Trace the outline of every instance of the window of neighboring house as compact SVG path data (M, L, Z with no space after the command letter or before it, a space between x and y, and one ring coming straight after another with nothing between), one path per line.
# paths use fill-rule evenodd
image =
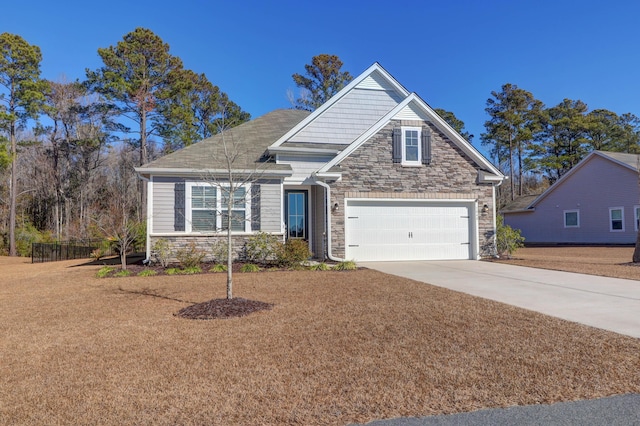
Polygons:
M212 186L206 183L190 183L190 189L187 193L189 198L187 205L191 207L187 215L187 221L190 226L187 226L187 232L210 232L225 231L228 226L228 207L229 191L227 187ZM250 202L247 198L248 189L246 187L236 188L232 197L231 227L232 231L239 232L250 232L250 224L247 218L247 212L250 211Z
M421 165L421 135L422 129L419 127L402 127L402 165Z
M566 228L575 227L579 227L579 210L565 210L564 213L564 227Z
M635 207L634 205L635 221L635 231L637 232L640 228L640 206L636 205Z
M613 208L609 208L610 224L610 232L624 232L624 207L615 207Z

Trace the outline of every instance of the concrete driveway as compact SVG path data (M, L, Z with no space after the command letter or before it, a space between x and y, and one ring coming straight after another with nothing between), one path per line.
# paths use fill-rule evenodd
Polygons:
M358 265L400 276L520 307L564 319L638 338L640 338L640 281L629 280L531 268L480 261L414 261L410 262L362 262Z

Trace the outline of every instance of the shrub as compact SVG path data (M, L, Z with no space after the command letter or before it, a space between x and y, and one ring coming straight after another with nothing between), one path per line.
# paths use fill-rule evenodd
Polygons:
M91 259L95 261L99 261L101 258L105 256L105 254L102 248L97 248L91 252L90 257Z
M202 269L198 266L189 266L191 267L186 267L180 270L179 274L197 274L202 272Z
M217 273L222 272L226 272L227 270L227 266L223 264L219 263L214 265L208 270L211 272Z
M226 263L228 254L228 244L226 240L216 240L212 245L212 253L215 263Z
M176 257L181 266L184 268L199 266L202 262L206 255L204 252L197 247L194 241L192 241L184 247L176 251Z
M165 271L167 275L175 275L180 274L181 270L178 268L169 268Z
M160 238L153 244L152 248L153 254L155 258L160 264L163 268L167 268L171 255L171 249L170 244L168 240L164 238Z
M509 226L504 224L503 216L499 215L497 217L496 242L497 255L501 257L503 256L508 258L519 248L524 247L524 237L521 236L521 231L518 229L514 229Z
M141 271L136 275L143 277L153 276L157 275L157 272L155 270L151 269L145 269Z
M113 275L116 277L126 277L131 275L131 271L124 269L122 269Z
M326 271L332 269L326 263L322 262L323 263L318 263L310 266L310 270L317 271Z
M260 269L257 265L250 263L246 263L248 264L244 264L241 268L240 271L244 273L258 272L261 270Z
M97 277L100 278L104 278L110 275L114 270L114 268L112 267L106 266L101 267L96 274Z
M276 260L276 255L278 248L281 243L280 239L277 236L263 232L259 232L250 238L246 244L245 249L246 258L250 261L264 264Z
M300 263L310 258L313 254L309 249L308 242L300 239L289 239L283 244L279 244L276 254L278 264L287 267L291 267Z
M356 270L357 268L356 262L351 260L346 260L340 262L333 266L332 270L341 271Z

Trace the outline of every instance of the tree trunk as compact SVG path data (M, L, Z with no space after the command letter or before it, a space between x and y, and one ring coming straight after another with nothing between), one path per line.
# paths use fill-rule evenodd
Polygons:
M637 236L632 261L634 263L640 263L640 231L639 229Z
M229 192L227 196L227 267L227 299L233 299L232 289L233 291L233 272L232 274L233 258L232 233L231 215L233 206L233 177L230 166L228 171L229 183Z
M15 236L16 226L17 183L17 147L15 129L15 121L12 121L10 125L11 162L10 194L10 207L9 230L10 235L9 242L9 256L17 256L16 240ZM10 106L10 112L13 113L13 108Z

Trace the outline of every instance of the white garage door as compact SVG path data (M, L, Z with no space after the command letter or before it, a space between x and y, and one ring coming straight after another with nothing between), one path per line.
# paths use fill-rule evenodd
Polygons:
M472 255L472 247L470 219L473 203L465 202L446 202L399 200L347 200L345 229L346 239L346 258L358 261L407 260L427 260L470 259Z

